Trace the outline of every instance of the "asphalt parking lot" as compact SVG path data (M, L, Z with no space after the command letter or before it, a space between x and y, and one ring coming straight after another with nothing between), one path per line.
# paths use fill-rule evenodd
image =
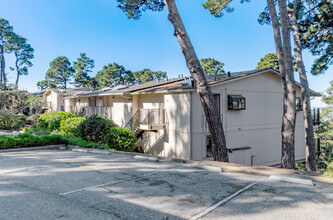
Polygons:
M192 167L191 165L173 162L156 162L134 159L132 155L113 153L109 155L101 155L59 150L33 150L16 152L0 152L0 219L81 219L218 219L332 219L333 213L333 185L315 182L313 186L270 181L268 177L228 172L214 172Z

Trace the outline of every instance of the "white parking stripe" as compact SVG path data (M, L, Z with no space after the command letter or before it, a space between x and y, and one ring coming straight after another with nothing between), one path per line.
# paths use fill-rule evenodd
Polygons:
M141 179L147 176L153 175L154 174L159 172L157 170L156 172L152 172L152 173L145 174L139 177L134 177L121 180L111 182L103 184L92 186L80 189L67 192L60 194L58 195L62 195L61 196L70 194L79 192L95 188L99 188L105 186L119 183L127 181L136 180Z
M220 201L214 205L210 207L202 212L196 215L189 219L190 220L196 220L203 217L205 215L217 208L225 203L238 195L244 191L255 185L259 182L262 180L260 180L255 182L254 182L241 189L233 194Z

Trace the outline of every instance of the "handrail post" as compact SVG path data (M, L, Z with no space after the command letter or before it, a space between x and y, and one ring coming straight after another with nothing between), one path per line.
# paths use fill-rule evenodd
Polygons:
M151 109L148 109L148 125L151 129Z

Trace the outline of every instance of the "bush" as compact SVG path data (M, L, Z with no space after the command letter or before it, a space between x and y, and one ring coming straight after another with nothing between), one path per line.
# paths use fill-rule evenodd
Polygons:
M99 144L87 141L81 138L70 136L66 136L64 137L68 140L68 144L73 145L74 145L87 148L98 148L100 149L105 147Z
M75 130L74 133L75 136L80 137L86 140L98 143L102 143L106 134L108 134L111 128L115 126L115 124L114 123L110 121L100 117L97 115L93 115L89 117L86 120L81 122Z
M30 134L36 136L41 136L50 135L51 133L51 131L46 129L29 128L28 128L24 128L22 131L26 134Z
M60 122L63 120L59 119L57 120L51 121L49 124L48 129L52 131L55 130L59 129L60 127Z
M112 128L111 128L109 133L110 134L106 135L104 142L111 148L122 151L134 151L135 147L135 144L137 140L133 132L127 129L119 127L114 127Z
M25 124L26 118L23 114L16 114L11 110L7 110L4 109L0 110L0 129L7 130L17 130L19 129Z
M52 130L57 129L61 126L60 125L61 120L66 120L64 119L73 118L77 116L69 112L55 111L53 111L42 115L41 115L39 119L38 118L37 128L42 129L48 129Z
M5 136L1 136L0 139L0 149L5 149L19 147L26 147L41 146L57 144L68 144L69 142L67 139L62 136L58 135L48 135L39 137L31 134L25 133L26 134L21 134L14 137Z
M12 137L6 136L7 137L0 138L0 149L7 149L12 148L18 145L18 140Z
M77 128L82 122L86 120L85 118L81 117L76 117L74 118L69 118L60 122L60 126L58 131L59 131L60 134L73 134Z

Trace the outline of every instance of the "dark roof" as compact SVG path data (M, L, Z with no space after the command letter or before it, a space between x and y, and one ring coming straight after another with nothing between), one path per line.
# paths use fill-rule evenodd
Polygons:
M241 72L231 73L229 77L228 74L224 74L209 76L207 78L208 84L212 86L216 84L217 84L233 80L260 73L265 72L273 69L262 69L258 70L245 71ZM190 78L186 78L179 82L163 86L146 89L143 89L139 91L134 92L135 94L144 93L150 93L166 91L171 91L169 92L176 91L187 91L192 90L194 89L188 79Z
M52 91L59 95L66 96L72 96L78 93L86 93L92 90L88 88L83 88L79 87L77 88L61 89L52 89L48 90L48 91ZM46 92L44 93L47 93L47 90Z
M36 92L31 94L31 95L36 96L41 96L46 92L44 91L39 91L41 92Z
M180 78L165 80L154 81L150 81L145 83L125 86L118 89L112 89L105 91L95 91L77 95L73 96L74 97L102 96L113 95L133 94L154 93L179 92L193 91L196 88L192 86L192 77L186 77L184 78ZM274 73L279 76L279 72L276 71L270 68L265 69L253 70L231 73L229 77L228 74L224 74L209 76L207 78L208 84L212 86L216 85L230 81L239 79L254 75L263 73L268 72ZM311 96L320 96L320 94L310 89ZM296 82L297 85L300 86L300 84Z
M164 86L178 82L182 82L185 80L182 78L178 78L176 79L158 80L155 80L143 83L131 85L120 87L115 87L106 91L103 91L103 89L87 93L74 96L72 97L79 97L98 96L116 95L119 94L126 94L145 89L154 88L161 86Z

